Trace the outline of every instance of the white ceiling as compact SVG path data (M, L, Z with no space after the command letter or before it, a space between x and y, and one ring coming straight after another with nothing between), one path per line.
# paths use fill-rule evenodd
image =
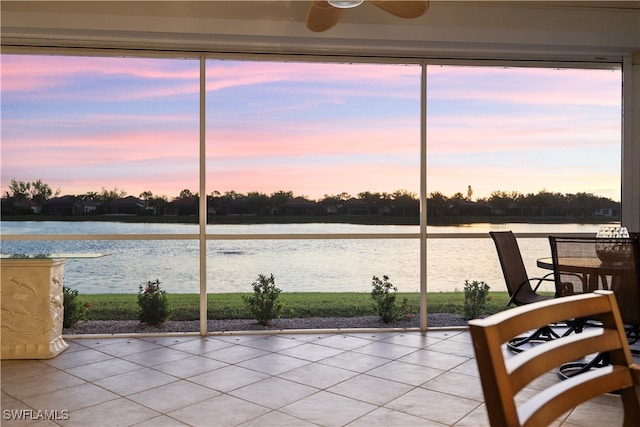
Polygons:
M506 1L432 1L426 14L417 19L400 19L367 4L348 10L337 26L323 33L312 33L304 26L308 1L67 1L4 1L0 3L2 10L2 42L4 50L13 46L56 46L222 52L251 52L289 54L318 54L362 56L481 58L520 59L558 59L611 61L640 50L640 1L556 2Z

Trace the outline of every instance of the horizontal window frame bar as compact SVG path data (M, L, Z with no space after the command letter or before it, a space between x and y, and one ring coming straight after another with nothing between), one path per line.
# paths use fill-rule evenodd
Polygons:
M203 57L207 60L224 60L266 62L309 62L343 64L352 63L356 64L451 66L473 66L533 68L602 69L621 70L624 59L623 55L613 55L601 58L591 56L570 58L544 58L462 57L458 58L442 55L366 55L360 56L310 53L306 54L284 53L242 52L200 51L173 49L137 49L39 45L27 45L13 44L3 41L2 46L4 54L19 55L45 55L126 58L199 60Z
M206 233L206 240L210 241L223 240L359 240L382 239L421 239L420 231L409 233L320 233L308 234L286 233L282 234L270 233L257 234L233 233L218 234ZM199 240L200 234L102 234L98 235L82 234L39 234L27 235L11 234L1 236L0 241L34 241L53 240L58 241L71 240L75 241L92 240L102 240L106 241L117 240ZM426 239L449 239L490 238L489 233L427 233ZM561 237L584 237L593 236L593 233L514 233L517 238L546 238L550 235Z

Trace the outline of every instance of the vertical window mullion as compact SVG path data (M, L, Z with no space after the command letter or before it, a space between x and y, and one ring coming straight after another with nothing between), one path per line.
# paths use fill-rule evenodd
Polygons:
M426 95L427 87L427 64L423 63L421 67L420 104L420 172L420 219L420 287L420 329L426 332L427 326L427 173L426 166L427 160L426 129L427 99Z
M206 180L206 105L206 57L200 56L200 63L199 118L199 205L199 255L200 305L200 335L207 335L207 267L206 263L207 255L206 248L207 244L206 239L207 211Z

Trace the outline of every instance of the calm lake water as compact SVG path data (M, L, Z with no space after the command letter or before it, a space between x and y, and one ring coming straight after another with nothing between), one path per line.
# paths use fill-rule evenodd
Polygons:
M419 239L378 239L332 240L316 239L310 240L216 240L207 243L207 288L209 293L250 292L259 274L274 274L276 286L287 292L370 292L372 276L387 275L399 291L419 292ZM139 285L158 278L163 288L171 293L199 293L199 273L198 240L162 240L148 241L132 240L48 241L2 241L1 253L74 253L97 252L111 254L107 257L92 259L69 259L65 265L65 285L85 293L137 293ZM427 279L429 292L463 290L465 280L485 281L495 291L506 290L494 245L488 234L489 230L511 230L518 232L551 234L561 232L596 233L601 224L475 224L466 226L428 227L428 233L478 233L478 238L432 238L427 241ZM150 224L107 222L25 222L1 222L1 233L6 234L186 234L199 232L197 225L181 224ZM352 233L418 233L418 226L374 226L343 224L256 224L252 225L210 225L206 231L213 234ZM549 272L536 268L536 259L551 256L547 238L520 238L519 243L529 275L539 277Z

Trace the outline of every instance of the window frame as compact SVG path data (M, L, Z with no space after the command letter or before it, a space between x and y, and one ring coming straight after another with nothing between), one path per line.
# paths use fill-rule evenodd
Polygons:
M420 87L420 195L420 223L418 232L396 233L336 234L329 233L313 234L225 234L207 233L207 197L199 197L199 226L197 234L128 234L96 235L91 234L73 235L48 234L44 235L2 235L1 240L195 240L199 241L200 289L200 336L208 335L207 324L207 242L219 240L259 240L274 239L283 240L348 239L420 239L420 330L427 331L427 240L431 238L479 238L478 233L462 233L453 235L445 233L427 233L426 185L427 179L427 67L448 65L506 67L599 69L622 69L622 81L626 81L625 70L630 68L630 58L619 62L591 62L516 60L488 60L432 58L427 59L395 57L355 57L303 55L231 54L206 54L183 52L108 50L92 50L73 48L6 47L4 54L82 56L117 56L147 58L196 59L200 62L200 101L199 182L199 194L206 195L206 75L207 61L230 59L257 62L271 61L282 62L293 61L297 62L399 64L412 64L421 66ZM623 221L625 217L624 201L634 189L624 182L635 182L630 178L626 178L624 161L621 179L623 208ZM623 111L631 105L629 88L623 87ZM633 153L640 149L626 146L622 137L621 160L629 152ZM546 238L546 234L528 233L519 237ZM624 122L620 124L624 136L631 133L630 126L625 126ZM628 170L633 168L626 164Z

